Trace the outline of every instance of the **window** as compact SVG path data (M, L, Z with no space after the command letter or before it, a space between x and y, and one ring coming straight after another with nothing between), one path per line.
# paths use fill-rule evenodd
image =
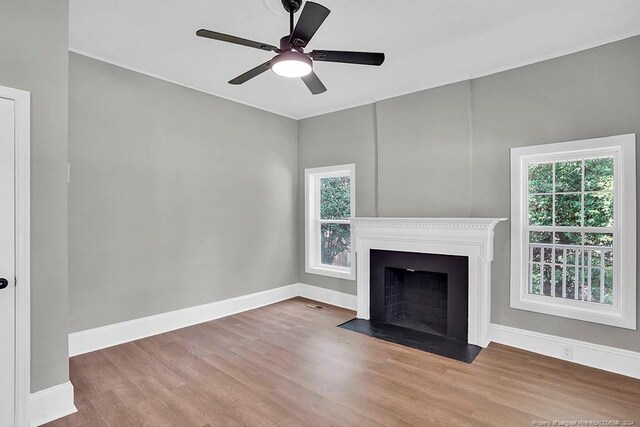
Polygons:
M635 134L511 149L511 208L512 214L511 307L632 329L636 329L636 243Z
M352 254L351 249L352 235L350 218L355 215L355 164L308 169L305 170L305 244L306 272L347 279L355 279L355 268L352 268Z

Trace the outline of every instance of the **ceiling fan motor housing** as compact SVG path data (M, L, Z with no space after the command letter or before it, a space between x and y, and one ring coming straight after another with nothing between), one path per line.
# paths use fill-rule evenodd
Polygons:
M302 3L302 0L282 0L282 3L285 10L290 13L294 13L298 11Z
M290 35L284 35L280 40L280 49L283 51L287 51L292 50L293 46L293 44L290 39ZM300 52L304 52L302 48L296 47L296 50Z

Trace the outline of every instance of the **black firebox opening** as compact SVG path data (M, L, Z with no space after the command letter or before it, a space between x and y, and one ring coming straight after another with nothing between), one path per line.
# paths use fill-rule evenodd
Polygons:
M385 267L385 312L384 321L387 323L419 331L443 336L447 336L448 298L447 273L442 273L391 267Z
M438 335L468 343L468 258L463 256L378 250L370 250L370 320L399 326L417 331Z

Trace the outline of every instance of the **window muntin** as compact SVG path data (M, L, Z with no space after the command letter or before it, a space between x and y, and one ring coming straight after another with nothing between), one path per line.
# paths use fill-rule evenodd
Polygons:
M309 169L305 171L306 201L305 218L306 272L342 278L351 279L355 278L355 268L352 268L352 233L350 217L354 216L355 181L354 165L343 165Z
M614 237L617 228L615 222L614 155L601 155L551 161L528 162L527 174L528 250L528 294L608 304L614 304Z

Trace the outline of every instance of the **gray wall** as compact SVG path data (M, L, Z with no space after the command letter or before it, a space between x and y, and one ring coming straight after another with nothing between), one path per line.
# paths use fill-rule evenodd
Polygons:
M376 178L376 164L375 105L368 105L303 120L298 122L299 157L298 184L300 191L298 198L298 246L300 255L299 274L301 282L344 292L356 294L355 281L338 279L312 274L305 273L304 244L304 169L322 166L356 163L356 216L375 216L377 203Z
M66 0L3 0L0 6L0 85L31 91L31 331L31 390L36 391L68 381L68 348L67 333L68 323L67 228L67 135L68 73L68 4Z
M136 73L76 54L70 54L70 119L69 153L72 175L69 191L69 244L70 332L77 331L260 291L297 282L297 125L295 121Z
M366 194L367 200L374 199L378 205L356 212L360 217L377 211L380 216L453 216L506 217L510 216L509 151L511 147L640 132L640 36L593 49L489 76L407 95L360 108L299 121L299 152L301 175L306 167L355 162L359 188L377 183L377 195ZM492 290L492 322L612 346L640 351L640 332L518 310L509 308L509 224L502 223L496 229ZM355 290L354 282L301 274L302 281L353 294ZM299 243L300 269L304 269L304 235ZM370 182L362 182L361 170L377 173ZM319 130L330 130L332 138L324 138ZM300 186L300 201L304 195ZM368 117L372 110L375 118Z
M440 217L470 216L470 126L470 86L468 81L378 102L378 127L379 215L383 217L413 217L417 216Z

